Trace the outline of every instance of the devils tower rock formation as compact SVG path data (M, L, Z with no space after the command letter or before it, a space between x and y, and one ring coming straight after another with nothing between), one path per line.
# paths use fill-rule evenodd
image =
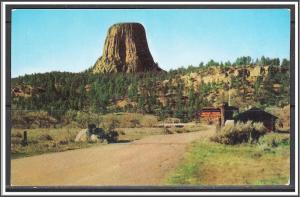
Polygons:
M97 60L92 70L94 74L95 73L102 73L121 72L132 73L136 72L155 71L162 71L154 61L148 47L145 30L141 24L137 23L122 23L113 25L109 28L107 37L106 38L102 56Z

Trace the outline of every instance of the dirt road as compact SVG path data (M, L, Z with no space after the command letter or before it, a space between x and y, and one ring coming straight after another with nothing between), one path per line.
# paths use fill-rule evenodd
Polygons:
M150 136L140 140L131 143L121 144L112 144L57 153L53 153L12 160L11 165L12 169L11 176L11 181L12 185L29 185L40 186L71 185L75 186L88 185L94 186L109 185L159 185L163 183L165 177L171 170L175 168L183 157L187 145L193 141L201 138L206 139L214 133L215 127L209 127L202 131L189 133L166 135L160 135Z

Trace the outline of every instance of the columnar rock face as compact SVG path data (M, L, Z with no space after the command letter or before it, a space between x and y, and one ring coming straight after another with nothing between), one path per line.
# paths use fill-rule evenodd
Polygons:
M145 30L141 24L137 23L121 23L113 25L109 28L107 37L106 38L102 56L97 60L93 68L93 73L104 73L121 72L132 73L136 72L157 71L161 71L157 64L155 63L151 54L148 47Z

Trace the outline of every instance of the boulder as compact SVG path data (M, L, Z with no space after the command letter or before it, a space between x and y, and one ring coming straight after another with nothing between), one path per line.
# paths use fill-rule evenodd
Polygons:
M89 133L89 130L88 129L84 129L84 130L79 131L75 139L75 142L98 142L105 143L106 140L103 132L101 132L98 134L93 134Z
M88 141L89 135L88 136L88 132L85 128L84 130L79 131L75 139L75 142L84 142Z
M89 142L100 142L100 140L97 135L93 134L89 137Z

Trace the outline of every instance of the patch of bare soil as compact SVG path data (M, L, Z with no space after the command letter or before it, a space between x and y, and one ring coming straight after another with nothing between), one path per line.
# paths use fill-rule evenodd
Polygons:
M187 145L193 141L201 138L206 139L214 134L215 126L208 126L207 129L197 132L167 135L160 135L150 136L140 140L131 143L121 144L111 144L102 146L64 152L47 154L12 160L11 165L11 181L12 185L16 185L23 186L27 185L34 186L41 186L70 185L77 186L88 185L92 186L111 185L160 185L169 171L176 167L179 162L183 157Z

